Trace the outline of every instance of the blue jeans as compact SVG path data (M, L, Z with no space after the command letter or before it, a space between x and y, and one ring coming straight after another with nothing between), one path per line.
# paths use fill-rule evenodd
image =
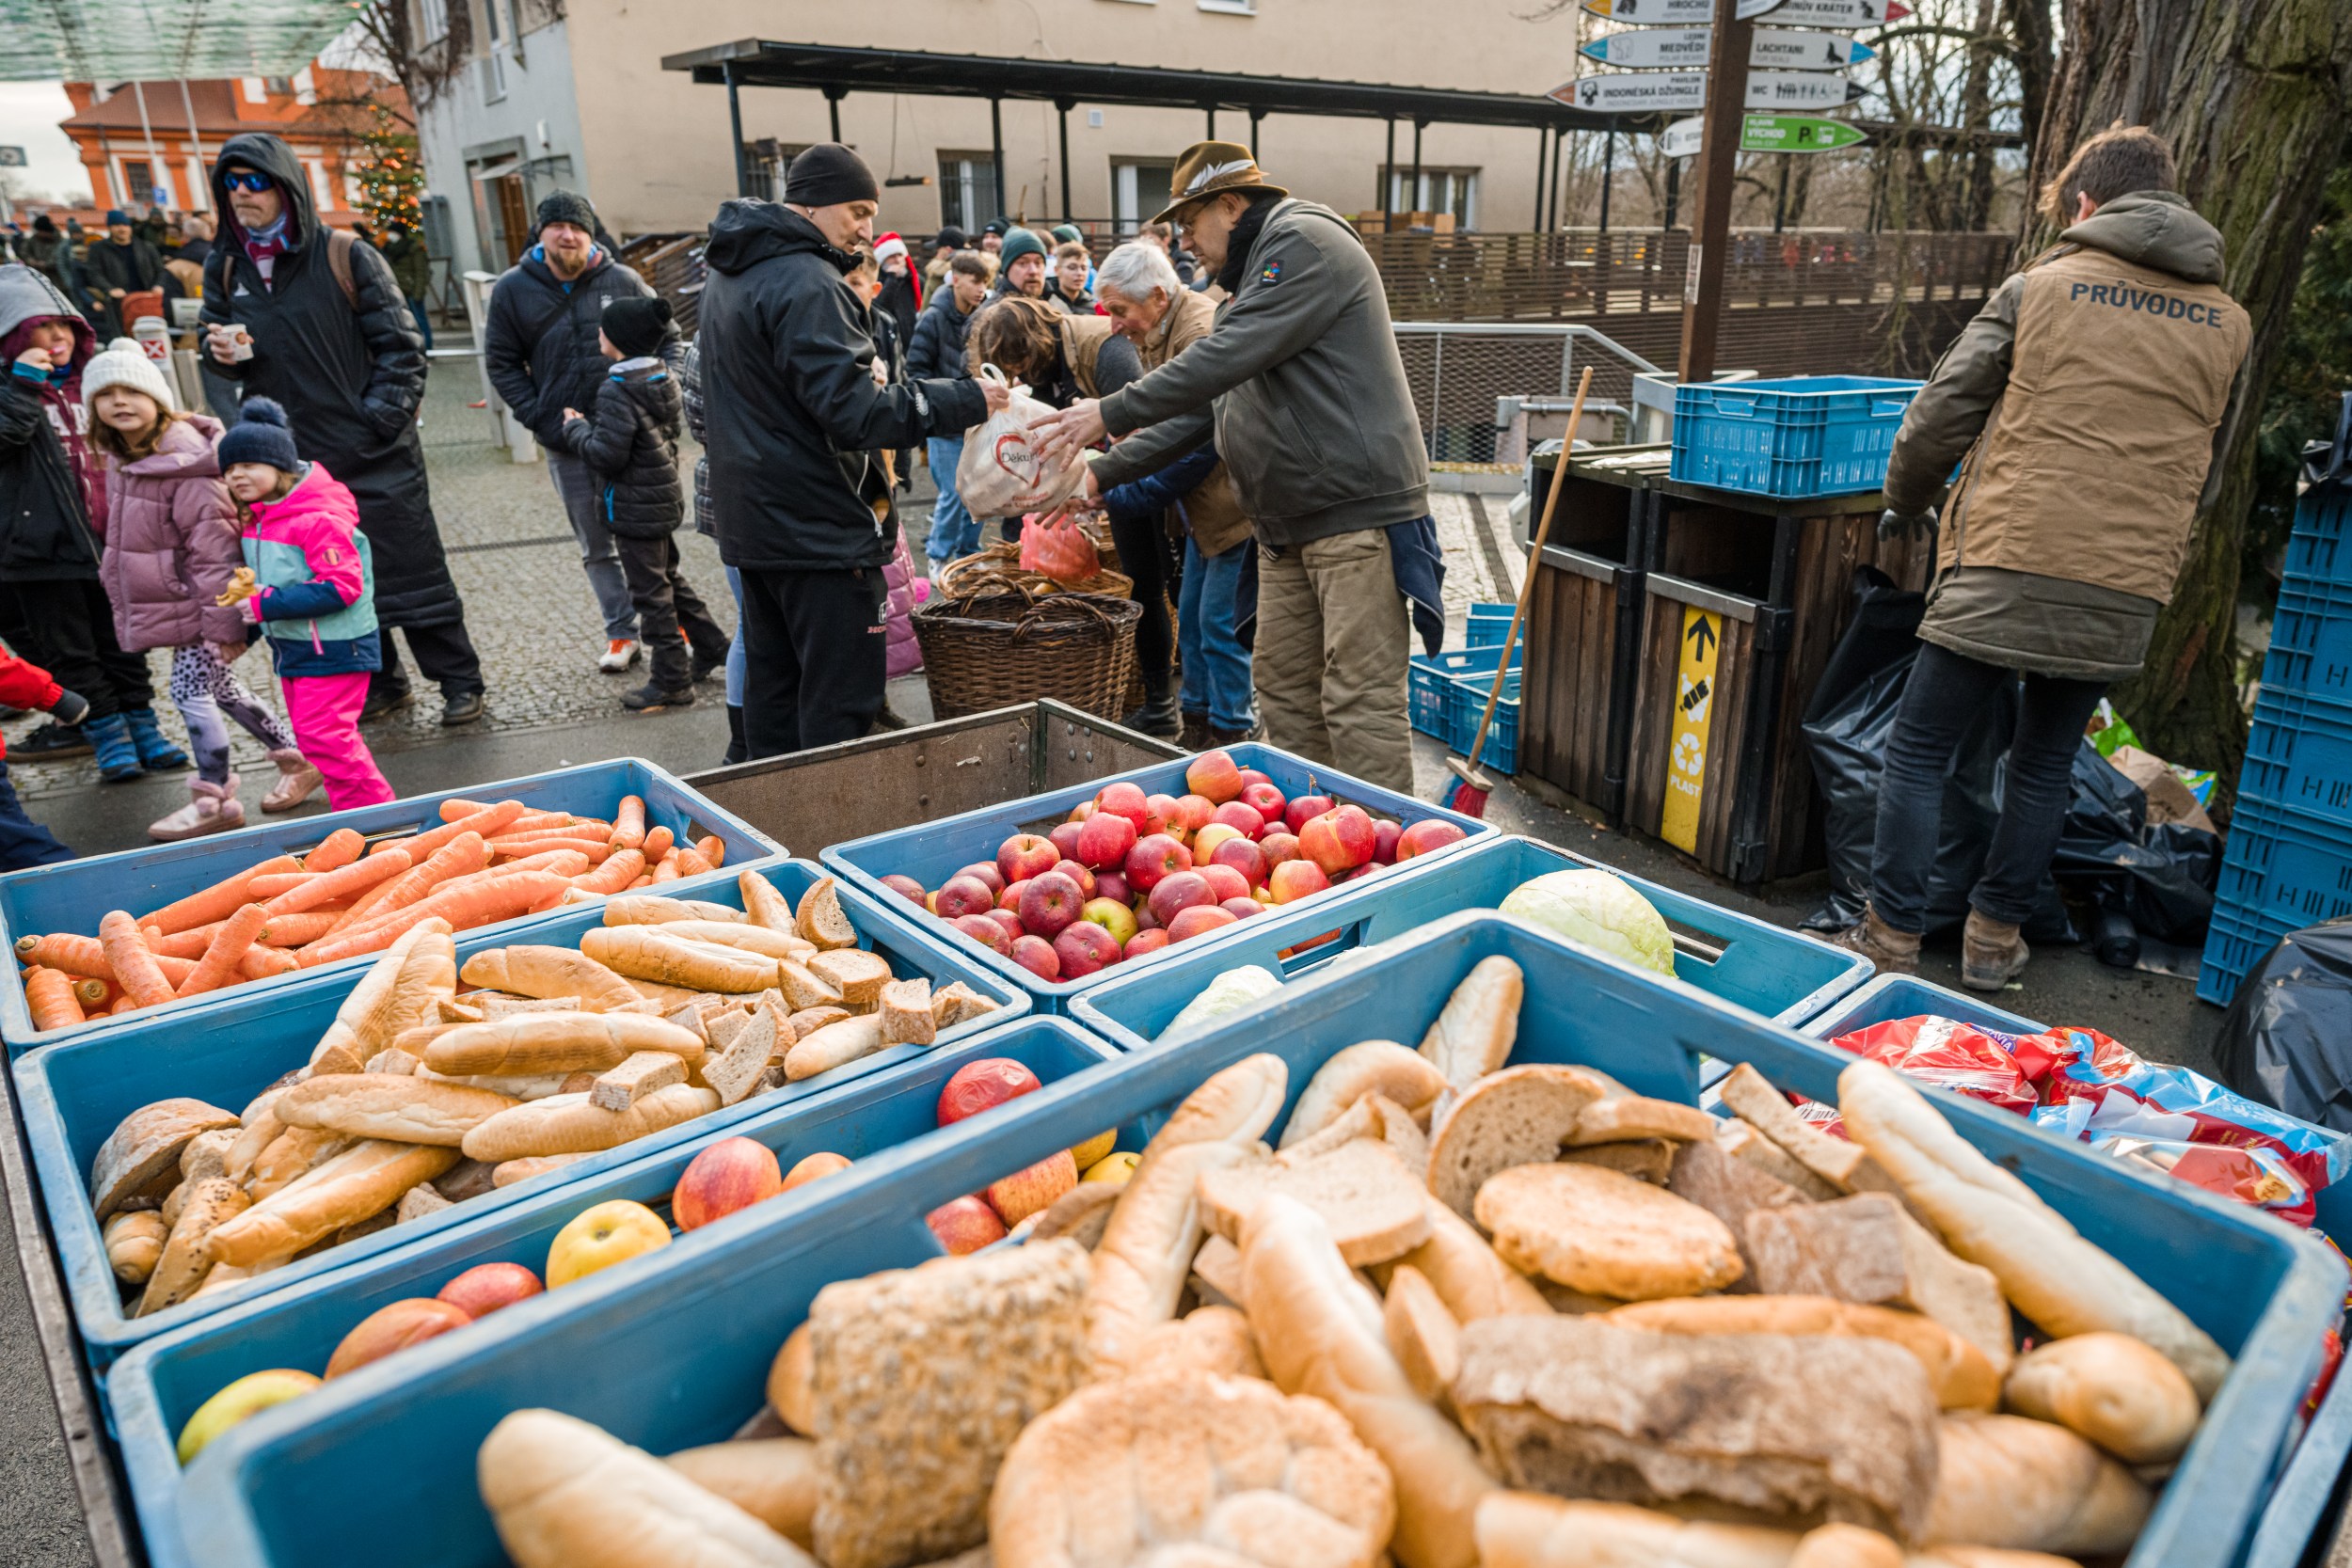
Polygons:
M1221 731L1244 731L1251 726L1252 674L1251 657L1237 641L1235 596L1250 544L1248 539L1218 555L1204 558L1189 535L1185 543L1178 617L1182 673L1181 706L1185 713L1206 713L1211 725Z
M938 492L926 547L927 558L934 563L947 562L977 551L980 542L980 526L961 501L955 489L955 480L964 443L961 435L950 437L933 436L927 441L928 464Z
M739 708L743 705L746 682L748 653L742 605L742 582L738 568L729 565L723 567L725 578L735 601L737 610L736 627L725 666L725 705Z
M434 347L434 336L423 302L421 298L410 296L405 300L412 318L423 340L423 346L428 352Z

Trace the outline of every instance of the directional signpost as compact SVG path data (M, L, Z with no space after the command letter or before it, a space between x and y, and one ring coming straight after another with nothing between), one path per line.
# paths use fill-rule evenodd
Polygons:
M1582 45L1581 55L1610 66L1641 69L1703 70L1708 59L1711 26L1648 28L1607 35ZM1775 27L1756 28L1750 53L1750 66L1763 70L1837 71L1875 58L1876 51L1846 35Z
M1696 110L1707 106L1708 71L1690 71L1584 75L1551 90L1550 98L1597 113L1632 115ZM1865 88L1842 75L1820 71L1747 71L1743 59L1740 74L1744 78L1741 107L1752 111L1839 109L1864 96Z
M1865 133L1844 122L1804 116L1748 116L1744 117L1740 150L1751 152L1820 152L1856 145L1867 139ZM1704 121L1696 117L1674 121L1660 134L1660 150L1669 158L1696 156L1701 148Z
M1785 0L1768 9L1774 23L1781 25L1843 28L1882 25L1912 14L1912 8L1899 0ZM1711 25L1714 10L1712 0L1583 0L1583 10L1620 22L1651 24Z

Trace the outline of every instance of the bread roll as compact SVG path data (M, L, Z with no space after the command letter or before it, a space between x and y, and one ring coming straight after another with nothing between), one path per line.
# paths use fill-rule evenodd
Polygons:
M600 1073L641 1051L666 1051L678 1055L691 1067L700 1065L706 1050L701 1037L660 1018L642 1014L560 1012L521 1015L482 1023L457 1025L434 1038L421 1053L424 1065L435 1072L449 1075L530 1075L584 1070Z
M720 1109L720 1096L711 1089L682 1083L653 1091L622 1111L610 1111L592 1103L588 1093L562 1094L518 1105L485 1120L465 1134L462 1147L468 1157L493 1164L541 1156L596 1152L651 1134Z
M151 1276L167 1241L169 1229L155 1212L118 1213L109 1219L103 1229L103 1238L110 1267L119 1281L125 1285L143 1286Z
M1524 975L1513 960L1498 956L1482 959L1456 988L1420 1043L1420 1053L1438 1068L1456 1094L1464 1092L1482 1076L1499 1070L1508 1059L1515 1042L1518 1020L1524 991Z
M345 1136L455 1147L473 1127L523 1101L501 1093L400 1075L365 1073L315 1076L288 1089L277 1102L276 1113L288 1126L327 1132Z
M190 1298L199 1289L215 1261L207 1247L208 1239L220 1225L246 1210L250 1202L243 1191L224 1178L215 1178L192 1184L133 1315L143 1316L166 1309Z
M681 1472L574 1418L547 1410L522 1410L504 1417L484 1441L477 1461L479 1485L502 1544L518 1568L818 1568L817 1560L758 1519L692 1482Z
M811 1545L811 1525L818 1497L815 1445L803 1437L726 1441L669 1455L666 1463L697 1485L738 1507L805 1550Z
M1940 1425L1940 1460L1931 1507L1917 1538L1923 1544L1955 1543L2084 1557L2128 1552L2152 1507L2151 1493L2127 1471L2066 1428L2010 1415L1947 1416Z
M1429 1199L1432 1227L1429 1240L1396 1261L1400 1266L1409 1264L1424 1276L1458 1323L1484 1317L1548 1313L1553 1310L1538 1289L1521 1274L1500 1258L1473 1227L1434 1198Z
M1088 1332L1096 1377L1117 1377L1129 1370L1134 1339L1153 1325L1172 1318L1204 1230L1197 1187L1200 1174L1247 1158L1282 1108L1287 1089L1287 1068L1278 1056L1258 1053L1217 1072L1188 1096L1147 1147L1137 1166L1123 1186L1094 1255L1088 1298Z
M1274 1383L1286 1393L1312 1395L1332 1404L1388 1466L1397 1487L1398 1522L1390 1548L1402 1568L1477 1568L1471 1524L1477 1502L1494 1484L1461 1432L1415 1390L1387 1344L1379 1305L1351 1274L1319 1217L1305 1206L1275 1195L1258 1205L1245 1230L1242 1245L1243 1288L1253 1335Z
M1212 1305L1198 1307L1184 1317L1158 1325L1142 1336L1136 1363L1162 1371L1182 1369L1209 1372L1223 1376L1263 1378L1267 1377L1246 1316L1233 1307Z
M292 1254L349 1226L391 1208L411 1186L438 1177L457 1162L457 1151L448 1148L368 1140L357 1144L212 1230L206 1245L215 1261L248 1267Z
M467 984L539 999L576 998L583 1010L600 1012L634 1005L640 998L619 974L576 949L542 944L517 944L478 952L467 960L459 974Z
M815 1435L813 1369L810 1323L805 1321L788 1336L772 1360L766 1386L769 1402L781 1422L795 1433Z
M155 1101L131 1113L109 1134L93 1160L89 1185L95 1217L102 1226L118 1210L133 1199L151 1199L159 1203L181 1180L180 1158L188 1142L203 1132L240 1127L240 1117L199 1100L178 1098Z
M1309 1082L1281 1134L1280 1146L1284 1150L1327 1127L1366 1094L1380 1093L1413 1114L1424 1111L1448 1085L1445 1076L1433 1062L1395 1042L1376 1039L1346 1047L1330 1057Z
M1629 1301L1692 1295L1730 1285L1745 1273L1740 1251L1728 1227L1705 1209L1619 1172L1581 1164L1520 1164L1498 1173L1479 1189L1475 1207L1476 1220L1493 1235L1496 1253L1513 1266L1591 1294Z
M2000 1381L1983 1354L1958 1334L1919 1314L1811 1296L1781 1295L1721 1295L1645 1302L1616 1308L1608 1315L1613 1323L1667 1333L1713 1334L1845 1335L1878 1338L1900 1345L1918 1358L1945 1410L1991 1410L1999 1396Z
M2098 1332L2045 1343L2018 1359L2002 1386L2005 1407L2018 1415L2064 1426L2129 1465L2161 1464L2178 1458L2195 1433L2201 1413L2194 1389L2176 1367L2141 1340L2121 1334Z
M1905 1553L1894 1541L1880 1532L1847 1524L1828 1524L1805 1532L1789 1560L1788 1568L1904 1568Z
M2173 1362L2203 1401L2210 1401L2228 1374L2232 1360L2216 1342L2162 1295L2103 1249L2085 1240L2026 1185L1963 1139L1917 1090L1883 1064L1857 1060L1839 1074L1840 1107L1848 1130L1901 1186L1908 1200L1931 1219L1953 1252L1994 1272L2010 1303L2056 1338L2107 1329L2139 1338Z
M1562 1499L1533 1492L1496 1490L1482 1499L1475 1517L1475 1538L1482 1568L1787 1568L1801 1538L1795 1532L1761 1527L1696 1523L1628 1504Z

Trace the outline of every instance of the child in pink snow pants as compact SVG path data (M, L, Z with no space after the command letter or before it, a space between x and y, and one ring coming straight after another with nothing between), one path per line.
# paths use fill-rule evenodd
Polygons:
M224 479L243 511L242 551L255 580L243 612L260 626L270 645L297 747L323 777L330 808L341 810L395 800L358 729L371 673L381 666L371 560L352 493L318 464L299 460L281 406L265 398L248 398L242 406L240 422L221 439L217 456Z

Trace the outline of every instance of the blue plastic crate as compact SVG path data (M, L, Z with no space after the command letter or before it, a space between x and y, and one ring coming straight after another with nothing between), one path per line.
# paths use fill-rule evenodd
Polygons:
M599 1202L629 1198L664 1212L683 1167L711 1141L707 1139L611 1170L595 1180L536 1193L485 1222L394 1250L362 1266L332 1273L290 1294L245 1304L134 1349L105 1379L115 1431L151 1564L163 1568L192 1564L178 1526L181 1468L175 1451L178 1431L211 1394L249 1372L282 1367L321 1372L341 1338L369 1314L397 1300L429 1295L471 1266L501 1261L520 1263L543 1277L549 1243L569 1219ZM835 1096L776 1106L728 1130L774 1149L785 1170L808 1154L829 1150L876 1171L902 1164L937 1141L936 1101L953 1072L979 1057L1012 1057L1049 1085L1113 1058L1116 1053L1065 1021L1029 1016L866 1077ZM666 1268L740 1231L746 1221L732 1216L675 1240L655 1261L616 1264L616 1271ZM769 1200L778 1211L807 1202L814 1185ZM553 1293L557 1311L573 1297L573 1286ZM1130 1129L1128 1147L1141 1147Z
M2281 933L2352 914L2352 836L2340 822L2247 794L2240 797L2233 819L2217 895L2254 917L2279 922Z
M2352 550L2342 547L2347 531L2352 531L2352 495L2339 484L2307 491L2299 498L2283 563L2289 582L2298 578L2314 583L2352 584Z
M1187 758L1159 763L1016 801L830 847L820 855L824 863L881 897L900 898L880 881L884 875L903 874L934 890L958 869L979 861L993 861L1003 839L1020 831L1046 832L1112 782L1133 782L1148 792L1183 796ZM1409 824L1431 817L1449 821L1465 830L1466 842L1498 832L1491 824L1382 789L1270 746L1253 743L1224 748L1241 768L1264 771L1288 798L1310 786L1343 803L1357 803L1374 816ZM939 922L929 927L968 959L984 965L1035 997L1041 1011L1067 1012L1069 999L1120 972L1119 964L1080 979L1047 981ZM1375 873L1373 880L1416 875L1432 855ZM1251 922L1243 921L1184 944L1220 942ZM1301 901L1297 907L1318 907L1330 893ZM1459 845L1434 852L1438 856L1454 852Z
M1676 388L1670 478L1679 482L1791 499L1877 490L1883 483L1889 453L1906 409L1923 382L1844 374L1679 386Z
M2247 909L2233 900L2217 897L2210 920L2196 992L2199 999L2225 1006L2231 1004L2242 983L2282 937L2310 924L2291 916Z
M2341 827L2352 825L2352 706L2324 698L2265 689L2254 709L2239 787L2243 795L2305 812Z
M1190 943L1168 965L1142 966L1076 999L1071 1015L1124 1050L1142 1050L1156 1039L1214 973L1253 963L1292 980L1318 972L1342 957L1409 933L1433 921L1465 911L1492 910L1519 884L1549 872L1584 867L1611 870L1649 901L1677 933L1677 978L1747 1012L1794 1025L1867 982L1871 967L1863 957L1731 911L1536 840L1514 835L1482 842L1412 879L1347 886L1329 904L1294 913L1283 910L1248 924L1246 939L1216 954L1194 957Z
M1517 607L1514 602L1495 603L1477 602L1469 610L1465 646L1474 649L1499 645L1504 641Z
M1907 974L1880 974L1835 1001L1798 1027L1806 1035L1827 1041L1878 1023L1924 1015L1944 1016L2012 1035L2032 1035L2046 1026L1985 1003L1979 999Z
M437 809L445 800L522 800L532 810L561 810L609 817L628 793L645 800L647 827L668 826L682 842L715 833L726 847L726 861L719 873L663 885L699 896L704 886L731 883L738 872L781 856L782 847L666 771L642 759L619 758L527 777L413 797L386 804L283 820L200 839L41 866L0 876L0 944L42 932L94 934L104 912L126 906L135 913L152 911L264 860L313 847L334 831L347 826L368 836L418 826L441 827ZM34 1032L20 973L12 964L0 983L0 1034L10 1053L185 1016L201 999L175 1002L57 1031ZM354 958L301 972L302 976L339 975L349 981L370 958ZM490 927L515 941L527 927L561 914L552 911ZM233 988L241 997L297 978L285 975Z
M1515 672L1506 676L1502 701L1497 703L1494 719L1479 760L1479 767L1508 775L1516 772L1520 707L1520 675ZM1454 682L1448 695L1449 745L1453 751L1467 757L1475 738L1493 683L1493 676L1462 678Z
M528 1193L566 1186L653 1153L719 1132L779 1104L825 1093L921 1053L925 1047L900 1047L563 1167L556 1172L287 1264L246 1283L141 1319L127 1316L91 1211L87 1177L97 1149L125 1115L158 1099L189 1095L236 1113L278 1077L302 1065L359 975L320 970L280 986L222 992L179 1019L146 1030L120 1031L29 1053L14 1066L25 1130L87 1354L101 1369L133 1344L246 1300L263 1298L436 1232L469 1223ZM1001 1007L945 1037L957 1040L1030 1011L1029 999L990 972L954 953L919 921L856 889L842 887L843 903L865 945L887 956L897 973L967 983ZM520 941L571 946L602 918L597 907L584 906L528 929L460 933L459 962L475 951ZM824 873L806 862L779 861L761 868L782 894L794 899ZM696 897L741 908L739 889L732 881L695 890Z
M2296 693L2352 705L2352 583L2317 582L2291 577L2281 584L2262 683L2264 692Z
M922 1157L861 1177L855 1168L818 1185L805 1208L749 1218L730 1236L676 1255L668 1269L611 1272L568 1287L576 1300L533 1299L257 1416L222 1437L186 1471L181 1508L187 1547L208 1568L375 1568L417 1562L469 1568L502 1560L472 1481L480 1440L509 1411L539 1405L569 1412L656 1454L724 1438L759 1408L769 1360L825 1283L934 1256L921 1214L1102 1127L1160 1120L1210 1073L1261 1051L1285 1060L1293 1102L1316 1068L1372 1031L1415 1038L1476 961L1498 955L1519 962L1528 982L1513 1061L1589 1063L1644 1093L1694 1102L1702 1053L1729 1053L1807 1097L1831 1098L1840 1059L1823 1046L1672 982L1649 981L1517 922L1460 914L1379 950L1377 965L1327 972L1172 1051L1139 1053L1065 1081L944 1134ZM2222 1568L2241 1552L2346 1285L2343 1262L2261 1216L2058 1140L2005 1113L1936 1092L1954 1131L2022 1179L2089 1238L2166 1294L2236 1356L2234 1365L2128 1560L2135 1568ZM681 1333L687 1319L726 1325L723 1333Z
M1494 672L1502 665L1500 636L1490 644L1414 657L1409 665L1410 720L1415 728L1451 744L1449 692L1456 679ZM1513 650L1510 668L1520 669L1525 652L1523 642Z

